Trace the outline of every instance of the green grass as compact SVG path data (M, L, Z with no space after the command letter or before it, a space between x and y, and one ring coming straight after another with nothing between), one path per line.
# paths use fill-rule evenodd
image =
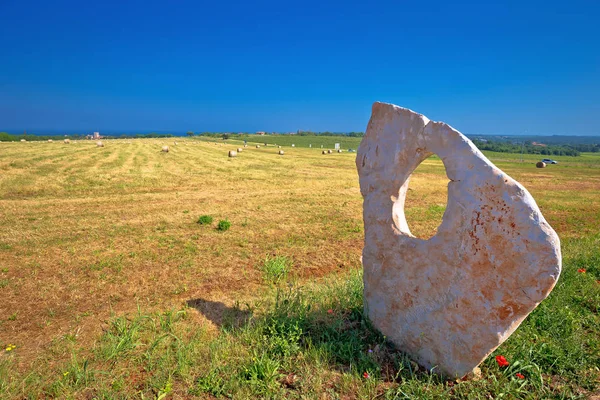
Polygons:
M282 280L286 278L291 268L292 264L291 260L287 257L283 256L276 256L274 257L267 257L264 262L262 268L263 273L265 281L272 283L277 283Z
M253 135L232 135L230 139L224 140L217 138L200 138L199 140L211 141L221 143L241 143L245 140L250 144L257 144L264 145L265 143L272 146L280 145L286 147L291 147L292 144L299 148L308 148L311 144L314 151L321 150L321 145L326 149L333 149L336 143L340 143L340 146L344 151L350 148L356 150L362 139L360 138L337 136L308 136L286 135L267 135L263 136Z
M324 393L331 397L374 398L464 399L477 398L583 398L597 392L600 361L600 322L597 308L600 304L597 279L600 235L584 243L566 243L565 270L559 284L549 297L526 320L513 336L481 365L482 379L458 382L448 381L419 367L404 354L395 350L370 324L363 311L361 271L357 269L321 285L280 285L264 299L266 303L248 305L246 312L234 306L229 312L234 316L251 312L237 328L225 323L216 336L198 327L190 317L190 308L143 315L140 311L130 318L115 315L91 352L74 345L71 359L56 369L55 378L34 380L28 388L29 396L34 397L46 393L56 397L77 398L92 394L115 398L137 393L153 399L162 395L237 398L320 398ZM0 386L6 395L19 392L19 386L6 367L0 370ZM500 369L492 356L502 354L511 365ZM582 275L576 271L583 265L592 271ZM517 372L526 378L518 379Z

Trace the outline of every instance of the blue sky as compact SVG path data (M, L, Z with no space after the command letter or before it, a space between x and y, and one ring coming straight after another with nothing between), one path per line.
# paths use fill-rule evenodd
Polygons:
M416 110L435 120L442 120L467 134L557 134L600 135L600 1L401 1L210 1L38 1L0 0L0 131L45 130L88 131L294 131L298 129L321 131L365 131L373 101L390 102Z

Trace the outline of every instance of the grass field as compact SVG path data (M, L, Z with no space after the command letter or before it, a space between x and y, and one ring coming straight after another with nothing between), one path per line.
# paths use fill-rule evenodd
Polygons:
M562 241L563 273L554 291L493 355L505 355L511 366L501 369L491 357L481 365L481 378L460 382L446 381L422 369L394 349L370 327L362 312L362 283L360 259L363 238L362 205L353 153L321 155L320 144L332 148L339 138L309 138L294 138L296 147L270 136L258 141L285 145L285 156L276 155L276 147L247 148L236 158L227 158L227 150L238 148L241 142L203 139L107 140L103 149L91 142L0 143L0 389L0 398L163 399L232 397L237 398L466 398L592 398L600 393L600 156L556 157L560 164L536 170L537 156L487 153L488 157L530 191ZM433 156L420 166L411 180L406 213L413 234L425 238L433 236L445 210L447 181L441 161ZM360 140L350 138L341 148L356 148ZM161 153L162 144L170 145L170 153Z

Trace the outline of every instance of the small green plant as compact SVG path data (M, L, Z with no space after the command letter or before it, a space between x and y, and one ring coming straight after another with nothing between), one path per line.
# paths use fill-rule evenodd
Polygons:
M218 368L210 370L207 374L198 378L196 382L196 388L192 390L192 394L197 395L204 393L209 393L216 397L220 397L226 394L226 384L221 376Z
M212 224L214 218L208 215L203 215L201 216L200 216L197 222L198 224L203 225L208 225Z
M272 258L267 256L263 264L262 269L264 275L265 281L272 283L276 283L286 278L291 266L291 262L288 257L284 256L277 256Z
M270 357L266 354L259 351L254 351L250 362L242 367L241 378L247 382L254 390L258 394L264 394L274 392L278 385L278 381L282 375L279 371L281 365L279 361Z
M223 220L220 220L217 226L217 230L222 231L227 231L231 226L231 222L227 219Z

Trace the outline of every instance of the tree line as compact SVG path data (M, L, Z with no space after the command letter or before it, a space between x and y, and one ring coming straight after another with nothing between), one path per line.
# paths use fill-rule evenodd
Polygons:
M579 156L581 151L587 151L596 152L600 151L600 145L597 144L593 145L545 145L547 146L534 145L528 141L521 143L500 142L478 139L474 139L473 143L481 150L508 153L516 153L533 154L563 156Z

